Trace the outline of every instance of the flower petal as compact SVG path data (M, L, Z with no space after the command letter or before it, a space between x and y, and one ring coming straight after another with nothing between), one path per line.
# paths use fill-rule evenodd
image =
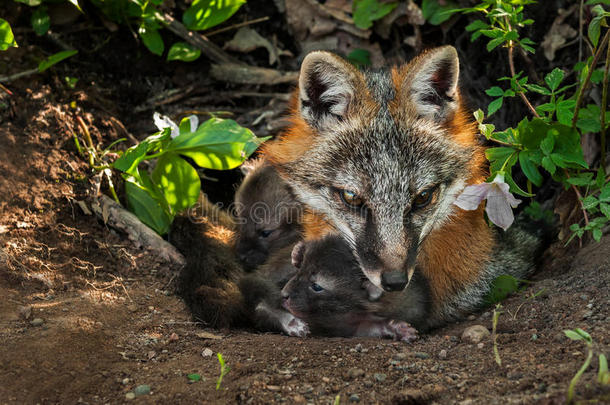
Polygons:
M473 210L477 209L480 204L487 196L491 186L490 183L483 183L481 184L467 186L457 198L453 203L463 210Z
M195 115L191 115L187 118L189 118L190 124L190 132L194 132L197 130L199 122L198 117Z
M162 115L157 112L153 113L153 119L156 127L161 131L166 128L171 128L171 138L173 139L179 135L179 128L169 117Z
M486 212L490 221L501 228L506 231L514 221L514 217L512 209L505 195L502 191L494 187L490 191L487 197Z

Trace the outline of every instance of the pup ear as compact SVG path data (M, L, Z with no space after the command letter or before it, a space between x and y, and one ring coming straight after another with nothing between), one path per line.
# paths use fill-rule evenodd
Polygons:
M322 129L342 121L346 116L356 93L356 88L362 81L360 72L350 64L333 53L318 51L307 55L303 61L301 68L299 80L299 107L301 115L310 126L317 129Z
M450 45L433 49L423 54L407 65L407 76L403 90L414 106L418 115L437 121L442 121L457 109L459 98L458 89L459 61L456 49Z
M294 267L299 268L301 267L306 247L305 243L303 241L299 241L293 248L291 255L291 257L292 263Z

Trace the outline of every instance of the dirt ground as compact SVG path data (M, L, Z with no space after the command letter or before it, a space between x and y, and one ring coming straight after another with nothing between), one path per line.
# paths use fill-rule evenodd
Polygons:
M542 267L529 286L504 302L497 329L497 343L502 365L495 364L491 337L474 344L461 339L462 331L473 324L492 329L491 310L472 315L468 320L433 331L411 345L378 339L298 338L236 330L210 330L193 322L185 304L170 290L175 269L83 212L77 202L87 198L90 168L78 155L72 139L76 114L84 118L96 143L106 145L129 132L142 137L152 130L151 113L131 114L149 94L144 90L151 83L126 73L95 65L91 55L76 63L81 82L74 91L63 84L62 76L75 73L63 67L11 83L12 95L0 92L0 298L0 404L136 403L334 403L337 397L341 403L447 404L564 403L568 384L585 359L587 351L583 343L569 341L561 331L579 327L592 334L595 353L610 353L610 235L581 249L563 249L560 242L544 255ZM576 398L583 403L610 403L610 387L602 387L596 382L597 354L576 388ZM25 47L0 54L0 70L25 71L34 48ZM156 72L156 86L164 75L175 81L186 72L161 66ZM216 390L220 368L216 354L220 352L231 369ZM130 399L138 386L150 386L150 392ZM217 195L231 195L233 185L214 190ZM200 374L201 381L189 381L188 374ZM138 66L145 66L151 55L143 55ZM129 60L115 65L129 66Z

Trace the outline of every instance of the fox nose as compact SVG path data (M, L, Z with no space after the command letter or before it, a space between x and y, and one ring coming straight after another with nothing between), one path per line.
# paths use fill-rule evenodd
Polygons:
M402 291L406 286L408 282L406 275L403 271L394 271L392 272L384 272L381 277L381 281L382 287L385 291Z

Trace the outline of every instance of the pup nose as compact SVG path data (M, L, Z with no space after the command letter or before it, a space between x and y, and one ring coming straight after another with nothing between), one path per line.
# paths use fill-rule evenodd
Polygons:
M401 271L394 271L392 272L384 272L381 277L381 281L382 287L385 291L402 291L406 286L408 281L406 275Z

